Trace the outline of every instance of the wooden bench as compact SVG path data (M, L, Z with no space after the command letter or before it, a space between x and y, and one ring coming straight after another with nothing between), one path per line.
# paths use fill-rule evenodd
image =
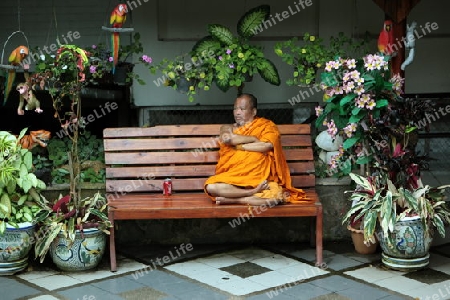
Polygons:
M252 209L245 205L216 205L203 191L205 179L214 174L218 156L218 145L217 141L220 125L213 125L168 125L143 128L108 128L104 130L104 143L106 170L106 189L109 206L109 218L113 224L109 240L111 271L116 271L116 256L114 222L118 220L143 219L179 219L202 218L236 218L249 213ZM311 240L316 248L316 265L322 265L322 207L315 189L314 160L309 125L303 124L278 125L281 135L281 140L291 173L293 186L304 189L309 197L315 200L310 204L283 204L264 210L260 209L251 217L312 217ZM173 186L173 194L165 197L162 192L164 178L171 178Z

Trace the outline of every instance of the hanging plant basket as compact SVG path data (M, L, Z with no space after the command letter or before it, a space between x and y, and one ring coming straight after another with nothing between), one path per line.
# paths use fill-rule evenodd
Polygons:
M115 73L114 71L113 78L114 84L121 86L131 86L132 84L132 80L129 76L129 73L133 72L134 64L126 62L119 62L115 68Z

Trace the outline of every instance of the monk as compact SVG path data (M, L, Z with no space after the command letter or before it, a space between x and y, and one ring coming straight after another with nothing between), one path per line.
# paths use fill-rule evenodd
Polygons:
M216 168L216 174L207 179L205 183L205 192L218 204L239 204L260 205L267 204L271 206L287 202L308 202L303 190L292 188L290 173L280 142L280 135L276 125L270 120L257 116L257 98L251 94L242 94L235 99L233 115L236 123L229 125L223 125L220 130L219 145L220 143L219 158Z

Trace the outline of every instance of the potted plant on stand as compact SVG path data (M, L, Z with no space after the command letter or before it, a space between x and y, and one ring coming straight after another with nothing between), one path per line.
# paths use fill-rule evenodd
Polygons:
M27 149L23 149L19 143L20 140L24 135L27 129L25 127L17 137L8 132L0 131L0 275L10 275L23 270L28 266L28 255L34 243L34 238L36 217L40 210L40 204L44 200L40 194L41 190L46 188L44 182L38 179L32 172L32 153Z
M209 90L213 83L224 92L228 91L231 87L235 87L238 95L242 93L246 82L252 81L254 74L259 74L264 81L276 86L280 85L280 79L277 68L273 62L265 57L263 48L258 45L250 44L250 39L258 33L263 21L270 17L270 5L261 5L246 12L239 20L237 24L237 36L226 26L218 24L208 24L208 35L198 41L193 47L190 53L189 73L183 59L178 58L174 61L164 60L162 64L150 69L154 73L158 70L165 74L168 81L167 85L179 89L178 80L183 78L187 80L188 89L187 93L190 101L194 101L194 96L198 90Z
M359 222L364 233L364 242L369 243L375 242L375 232L379 230L377 236L383 251L383 263L397 269L415 269L425 266L428 262L428 248L435 228L442 235L444 231L444 225L450 221L448 208L443 199L443 190L447 187L433 188L422 185L420 178L420 170L424 168L423 157L418 156L415 149L418 139L418 129L414 124L423 117L424 112L429 111L430 102L424 102L400 97L402 80L398 75L391 76L388 57L376 55L368 55L361 59L338 59L326 63L321 85L325 92L326 105L316 109L318 117L316 126L324 125L332 136L341 135L343 139L342 147L338 155L334 157L330 165L331 170L345 169L358 186L349 199L354 203L343 218L343 223L350 224ZM406 229L400 229L401 222L407 222L410 216L421 224L423 236L414 231L415 224L408 224ZM414 254L413 248L418 250L423 243L423 250ZM356 174L355 166L360 166L360 175Z
M147 55L143 54L144 49L140 37L140 33L135 33L132 38L129 44L120 44L119 51L118 63L114 68L113 63L113 58L110 50L102 43L85 48L90 62L88 80L95 85L107 84L105 85L113 84L121 86L130 86L135 79L140 85L145 85L145 81L140 78L138 74L133 72L134 67L138 64L142 64L149 67L152 62L152 58ZM140 55L136 63L132 61L134 55Z
M274 47L275 53L287 64L293 67L292 77L285 82L288 85L308 86L316 84L316 78L320 77L320 70L323 71L325 67L325 63L332 60L336 57L343 57L354 56L360 54L364 54L368 51L367 47L368 38L359 39L347 37L341 31L337 37L331 36L326 46L323 39L306 32L301 39L294 37L286 41L276 43Z
M36 234L35 254L42 262L49 250L53 261L60 269L70 271L78 271L96 267L100 261L104 252L106 243L106 235L111 224L107 216L107 206L105 198L98 192L94 195L86 198L81 198L81 168L78 141L85 128L85 124L81 112L81 100L80 93L82 89L88 82L87 77L92 73L93 69L86 51L74 45L63 45L57 52L54 62L48 66L52 75L50 92L55 110L55 115L58 119L65 134L71 141L70 151L68 151L68 170L70 179L69 188L69 194L59 199L53 203L45 202L37 219L40 227Z

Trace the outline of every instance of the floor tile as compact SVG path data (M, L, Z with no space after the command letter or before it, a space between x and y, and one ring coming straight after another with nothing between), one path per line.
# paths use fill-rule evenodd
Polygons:
M11 300L27 296L31 296L36 295L40 293L40 291L34 288L28 286L22 283L15 281L12 276L5 277L0 275L0 299L5 300Z
M359 261L353 259L340 254L337 254L327 259L327 267L333 270L342 270L362 265L363 263Z
M346 278L341 276L336 275L332 275L332 276L314 280L309 282L311 284L325 289L329 291L332 291L337 292L351 288L355 283L355 281Z
M56 274L58 275L53 275L40 278L35 278L37 279L32 280L33 284L34 284L41 287L51 291L54 290L79 284L83 283L83 281L76 279L66 275L62 275Z
M442 282L448 280L450 280L450 276L446 273L435 270L428 268L427 268L413 272L410 272L403 275L404 277L416 280L420 282L428 284L432 284Z
M123 298L118 295L115 295L99 288L89 285L87 286L82 286L65 290L58 292L58 294L63 295L66 299L75 300L84 300L84 299L88 300L92 299L93 300L123 300Z
M131 290L141 288L144 286L134 280L130 280L129 278L125 278L121 277L123 278L116 278L104 280L97 282L93 283L92 285L101 289L109 292L115 294L117 294Z
M401 272L381 269L373 266L367 266L369 267L365 267L358 269L344 272L344 274L351 276L358 279L373 283L375 283L381 280L387 279L388 278L399 277L405 273Z
M43 295L39 296L30 298L27 299L31 300L59 300L59 299L51 295Z
M389 290L403 294L408 291L417 288L427 288L429 285L425 283L420 282L416 280L410 279L403 276L396 276L398 277L383 279L384 280L379 280L374 283L378 286L380 286L389 289Z

